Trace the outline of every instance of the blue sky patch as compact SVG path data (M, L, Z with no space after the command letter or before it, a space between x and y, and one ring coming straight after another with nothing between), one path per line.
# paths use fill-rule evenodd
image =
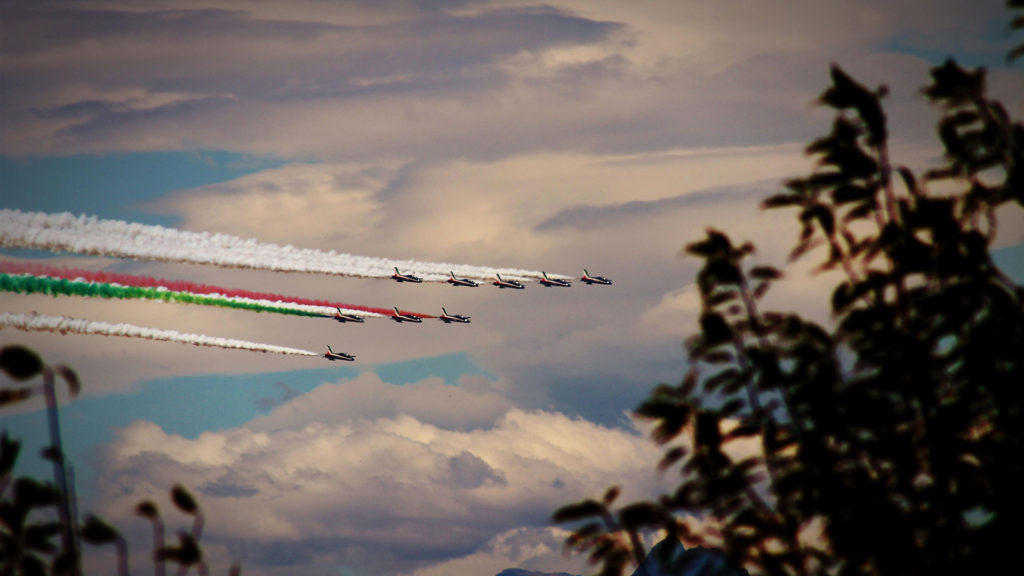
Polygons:
M175 226L178 220L172 216L151 214L138 209L141 204L175 191L233 180L245 175L284 165L287 161L224 151L178 151L174 152L145 152L97 156L43 157L16 158L0 155L0 206L28 211L83 213L109 219L128 220L152 225Z
M367 371L375 372L384 382L395 385L405 385L438 376L450 385L457 385L458 379L465 375L493 376L472 362L466 354L458 353L365 368L347 366L298 371L221 375L198 375L146 381L137 393L82 397L62 407L59 416L65 453L77 468L78 489L87 490L94 473L88 465L96 447L113 440L113 429L123 427L139 420L153 422L167 433L193 439L207 431L217 431L238 427L294 397L308 393L323 384L353 379ZM48 442L47 424L45 411L5 416L0 430L23 442L16 474L49 478L53 471L48 462L39 457L40 451Z

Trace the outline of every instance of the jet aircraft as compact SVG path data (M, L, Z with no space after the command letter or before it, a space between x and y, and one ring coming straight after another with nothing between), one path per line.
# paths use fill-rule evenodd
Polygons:
M333 317L338 321L344 323L351 322L358 323L362 323L365 321L362 317L351 314L347 314L342 312L340 308L336 308L337 314Z
M325 358L331 361L339 360L348 361L354 361L356 356L342 352L334 352L329 345L327 346L328 352L324 354L324 358Z
M471 279L465 278L458 278L455 276L453 271L450 271L451 277L446 281L450 284L457 286L464 286L475 287L479 286L479 283Z
M422 279L421 278L411 274L404 274L400 273L397 267L394 267L395 273L390 277L399 282L404 282L421 283Z
M503 280L500 276L500 274L497 274L497 281L492 284L498 287L503 288L523 289L526 287L519 282L515 280Z
M547 287L553 286L562 287L570 287L571 283L565 280L555 279L551 279L542 271L543 278L539 280L539 283Z
M397 307L394 307L394 313L391 318L399 323L406 322L422 323L422 318L409 314L404 314L400 313Z
M438 318L446 323L456 322L463 323L470 323L470 316L461 315L457 314L453 315L448 314L445 308L442 307L443 314Z
M589 285L596 284L609 285L613 284L611 280L605 277L599 276L590 276L587 270L584 268L584 275L579 279L583 282Z

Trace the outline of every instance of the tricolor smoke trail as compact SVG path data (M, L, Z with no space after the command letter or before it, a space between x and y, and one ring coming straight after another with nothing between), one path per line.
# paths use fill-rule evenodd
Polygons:
M4 209L0 213L0 247L25 248L162 261L211 265L225 267L379 278L389 278L396 266L405 273L413 273L428 281L445 281L449 276L449 270L462 277L489 280L500 274L510 279L541 278L542 272L536 271L376 258L271 244L218 233L197 233L156 226L61 213L53 214ZM551 278L570 279L566 276L550 274Z
M114 284L124 287L146 288L162 292L186 293L190 295L203 295L222 300L228 300L266 306L296 309L323 316L333 316L337 308L347 314L366 317L384 317L392 315L390 309L360 306L321 300L227 288L190 282L159 279L143 276L40 265L36 263L10 260L0 260L0 274L17 275L27 275L102 284ZM150 298L143 295L136 296L123 295L110 297L125 298L129 297ZM158 295L158 299L171 300L166 295ZM414 314L423 317L433 317L429 315ZM181 302L186 300L176 299Z
M0 291L28 294L40 293L55 296L61 295L72 296L98 297L112 299L144 299L212 306L311 317L327 318L332 316L333 309L296 305L270 304L263 301L221 297L162 290L155 288L143 288L113 284L77 281L58 278L39 277L26 275L18 276L0 273Z
M123 323L115 324L67 317L30 314L5 313L0 313L0 329L7 327L28 331L44 331L65 333L90 334L146 339L228 349L236 349L279 354L309 356L321 356L317 353L305 350L246 341L143 327Z

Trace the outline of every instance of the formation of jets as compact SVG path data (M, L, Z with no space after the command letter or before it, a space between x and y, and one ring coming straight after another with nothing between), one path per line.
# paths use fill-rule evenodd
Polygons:
M454 286L478 287L480 283L471 279L458 277L450 270L450 277L445 281ZM599 284L604 285L612 285L612 280L602 276L591 276L585 268L584 273L580 280L587 285ZM570 287L571 283L566 280L549 278L546 272L542 272L542 278L538 280L541 285L548 287ZM501 278L500 274L496 274L496 280L492 284L500 288L524 289L526 287L521 282L514 280L506 280ZM422 278L409 274L404 274L399 271L398 267L394 267L395 273L390 277L398 282L422 283ZM359 322L363 320L349 320L335 316L342 322L348 321Z
M542 270L542 278L537 281L545 287L571 287L570 281L550 277ZM591 276L585 268L580 281L588 285L611 285L612 281L608 278L601 276ZM445 323L470 323L470 316L455 314L449 314L443 306L442 313L438 318ZM450 270L450 277L445 281L454 286L478 287L480 283L471 279L458 277ZM414 315L401 313L398 308L394 306L394 313L390 318L399 323L409 322L416 323L422 323L422 318ZM337 312L333 318L339 322L346 323L363 323L364 319L359 316L342 312L341 308L336 308ZM491 283L499 288L525 289L524 285L516 280L506 280L496 273L496 281ZM390 277L398 282L422 283L423 279L411 274L403 274L394 266L395 273ZM354 361L356 356L341 352L334 352L328 344L328 352L324 354L324 358L333 361L337 360Z
M348 361L354 361L356 356L342 352L335 352L331 349L330 345L327 345L328 352L324 354L325 358L331 361L339 360Z

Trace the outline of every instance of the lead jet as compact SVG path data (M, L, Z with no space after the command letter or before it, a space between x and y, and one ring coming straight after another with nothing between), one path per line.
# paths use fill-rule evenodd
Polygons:
M438 318L445 323L457 322L462 323L470 323L470 316L461 315L457 314L453 315L449 315L444 307L442 307L443 314Z
M542 271L543 278L539 280L539 283L543 285L548 287L552 286L563 287L570 287L571 283L565 280L555 279L551 279Z
M466 278L457 278L452 270L450 272L451 277L446 281L450 284L457 286L464 286L475 287L479 286L479 283L473 280Z
M579 279L583 282L589 285L595 284L607 285L611 285L612 281L606 277L598 276L590 276L587 270L584 268L584 275Z
M344 323L351 322L358 323L362 323L365 321L362 317L351 314L347 314L342 312L340 308L336 308L337 312L333 318L340 322Z
M324 358L325 358L331 361L339 360L348 361L354 361L356 356L341 352L334 352L328 344L327 348L328 352L324 354Z
M404 282L421 283L422 279L414 275L408 274L401 274L396 266L394 267L395 273L390 277L393 279L401 283Z
M497 274L497 281L492 284L500 288L524 289L526 287L519 282L515 280L503 280L500 276L500 274Z
M409 314L404 314L400 313L396 306L394 308L394 313L391 318L397 322L401 323L403 322L407 322L422 323L422 318Z

